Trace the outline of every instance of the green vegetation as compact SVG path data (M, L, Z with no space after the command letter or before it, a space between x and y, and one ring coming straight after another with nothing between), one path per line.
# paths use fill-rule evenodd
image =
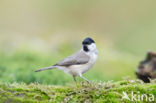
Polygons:
M125 80L123 81L115 82L111 82L99 83L93 82L89 84L83 82L74 84L67 86L55 86L49 85L31 84L27 85L23 83L20 84L16 83L10 84L6 84L0 83L0 96L1 100L0 103L20 103L18 102L27 103L56 103L60 102L65 103L72 103L77 102L81 103L83 102L92 103L90 102L99 103L126 103L134 103L134 100L133 102L126 99L122 99L123 95L123 91L127 93L130 98L131 96L131 92L138 93L139 91L139 95L144 94L148 94L146 95L152 94L156 96L156 85L154 81L150 84L145 84L139 81ZM136 103L149 103L149 102L148 100L147 102L145 97L143 101L139 101Z
M28 84L36 82L43 84L68 85L66 84L70 83L74 83L72 76L69 76L62 71L55 69L36 73L35 70L41 68L45 67L50 66L58 61L71 54L76 50L72 50L72 49L72 47L70 48L63 46L65 50L71 50L73 51L71 51L63 52L58 50L51 53L38 52L25 50L18 50L15 52L11 53L7 53L1 52L0 55L0 82L7 82L11 83L15 82L19 83L23 82ZM113 80L117 81L122 79L124 77L130 76L129 77L134 79L135 77L135 69L139 60L135 57L131 55L112 51L112 50L105 49L104 55L99 54L99 57L97 62L93 68L83 75L91 81L104 81ZM77 78L81 80L78 81L82 81L80 78ZM100 52L102 52L101 49Z

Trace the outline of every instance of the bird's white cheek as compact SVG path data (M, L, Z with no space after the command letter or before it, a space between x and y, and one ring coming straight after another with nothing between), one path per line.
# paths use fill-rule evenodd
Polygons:
M96 45L93 43L87 47L90 49L88 50L92 51L96 49Z

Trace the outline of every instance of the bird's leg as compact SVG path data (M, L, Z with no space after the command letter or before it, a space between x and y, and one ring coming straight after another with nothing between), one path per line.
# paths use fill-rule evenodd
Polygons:
M83 79L87 81L88 84L89 82L89 80L82 76L82 74L79 74L79 76Z
M77 82L76 77L77 76L73 76L74 81Z

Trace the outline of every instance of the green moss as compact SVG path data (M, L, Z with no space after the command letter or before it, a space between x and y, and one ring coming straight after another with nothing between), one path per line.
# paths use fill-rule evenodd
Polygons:
M27 85L23 83L19 84L15 83L11 84L5 84L1 83L0 86L0 99L1 99L0 103L8 102L15 103L19 102L24 103L49 103L66 102L71 103L76 102L80 103L84 102L95 103L131 103L133 102L125 99L124 100L122 99L123 93L124 90L128 95L129 97L131 96L131 92L143 94L145 93L148 94L154 94L152 95L156 96L156 85L154 82L150 84L145 84L139 81L134 81L132 82L128 80L124 80L124 81L115 82L99 83L94 82L89 84L82 82L83 83L78 83L68 86L62 87L64 86L39 85L41 84L31 84ZM147 101L143 100L145 101L136 101L139 103L146 103Z

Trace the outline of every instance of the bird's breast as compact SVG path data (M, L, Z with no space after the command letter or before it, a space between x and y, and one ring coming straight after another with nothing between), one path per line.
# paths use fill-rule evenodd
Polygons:
M83 73L82 74L88 71L95 63L97 59L97 54L93 54L89 56L91 57L90 58L88 63L80 65L74 65L70 67L70 72L73 74L78 75L79 73Z

